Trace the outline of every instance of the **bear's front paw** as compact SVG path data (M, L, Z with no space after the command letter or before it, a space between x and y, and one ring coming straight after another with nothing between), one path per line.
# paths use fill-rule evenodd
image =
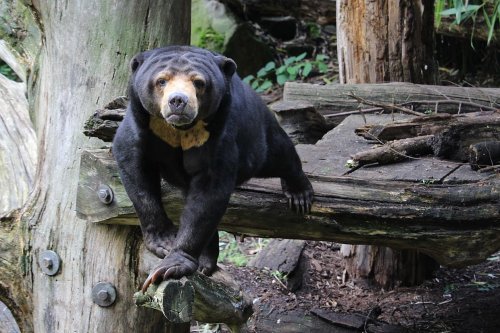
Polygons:
M164 258L154 270L150 274L144 283L142 287L142 291L145 292L151 284L165 280L171 278L179 279L180 278L187 275L190 275L196 271L198 267L198 262L195 258L184 252L180 250L173 250L168 256Z
M153 228L150 228L143 230L143 236L145 245L147 249L160 258L164 258L169 253L173 246L174 241L176 236L176 230L173 228L166 228L168 227L160 228L157 227Z
M199 266L198 270L203 274L207 276L211 276L217 269L217 257L213 257L213 256L202 253L199 259Z
M313 200L314 192L310 182L306 179L302 186L292 186L288 184L282 179L281 182L283 191L288 200L289 208L293 210L297 213L306 214L310 212Z

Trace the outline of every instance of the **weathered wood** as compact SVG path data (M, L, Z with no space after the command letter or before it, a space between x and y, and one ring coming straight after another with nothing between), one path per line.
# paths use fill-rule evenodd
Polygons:
M252 301L249 296L245 294L229 274L219 269L209 278L199 273L177 280L166 280L157 285L151 285L145 293L137 292L134 296L136 305L148 307L161 311L171 323L188 323L192 320L208 323L223 323L229 326L233 332L239 332L253 312L252 307Z
M132 56L139 51L172 43L189 43L190 1L163 1L154 0L147 3L132 1L113 2L96 0L80 1L76 0L64 3L51 1L9 1L4 4L20 7L32 17L35 25L20 28L21 33L37 30L40 37L26 53L33 56L22 62L30 76L28 91L30 111L37 136L38 160L33 190L20 218L6 224L2 221L1 239L2 261L0 271L16 271L17 275L0 274L1 283L22 285L27 292L28 311L21 313L24 317L16 317L23 332L165 332L166 324L160 313L145 313L143 308L134 307L131 296L137 289L138 278L137 263L141 254L138 249L141 239L138 228L90 225L77 218L74 211L81 149L103 146L100 140L90 140L81 133L83 123L103 100L108 100L125 92L129 74L129 63ZM102 308L92 302L91 289L99 281L109 281L116 287L118 298L111 308ZM38 263L39 255L48 249L56 251L63 262L57 276L49 276L43 273ZM16 289L0 289L0 296L8 298L16 304L21 304L26 297ZM23 132L17 144L22 145L29 133ZM3 233L8 224L15 233ZM3 302L13 310L11 303ZM4 237L10 237L7 244Z
M353 313L338 313L321 309L314 309L310 312L318 317L331 323L336 327L343 327L351 329L356 332L360 331L370 333L401 333L408 331L404 328L395 325L391 325L376 319L374 315L365 315Z
M489 141L481 142L473 144L469 147L469 163L472 169L475 170L495 165L500 164L500 140L498 141Z
M37 157L35 133L28 112L28 102L25 94L26 88L24 83L11 81L4 76L0 74L0 187L2 190L0 193L0 215L8 212L9 210L21 207L27 198L33 184Z
M478 161L485 166L493 166L500 157L493 141L487 141L491 144L476 146L476 145L487 140L500 140L500 112L487 111L489 112L472 113L463 115L451 115L447 114L419 117L409 121L394 122L386 125L366 125L354 131L366 139L382 143L389 142L380 147L356 153L352 157L354 166L376 163L384 164L397 162L408 158L431 154L440 157L449 158L461 162L469 160L472 165L477 165Z
M397 248L417 248L445 265L462 266L481 261L500 247L500 213L498 206L500 199L500 176L473 183L436 185L401 181L366 180L349 177L332 177L310 176L315 192L315 201L310 215L304 218L289 211L278 179L259 180L255 179L240 187L232 196L229 207L219 229L235 233L264 237L326 240L349 243L365 243L391 246ZM108 150L87 150L82 153L76 210L80 217L90 222L137 225L138 221L131 203L127 196L118 176L116 165ZM164 201L166 209L174 222L178 221L183 205L183 198L180 192L165 185ZM114 191L115 199L108 207L99 201L97 191L100 184L108 184ZM308 149L307 145L299 148L299 152Z
M374 163L383 164L389 164L405 160L411 157L416 157L431 154L432 152L432 143L433 135L426 135L424 136L419 136L415 138L411 138L392 141L381 146L369 150L356 153L352 157L352 168Z
M311 103L302 101L295 101L291 102L282 101L270 104L270 110L274 112L281 126L292 140L294 144L302 143L307 144L316 142L329 130L333 127L327 123L324 117L318 113Z
M431 84L436 82L437 76L437 65L434 59L434 32L432 28L434 0L422 0L378 1L368 2L361 0L337 0L337 50L339 66L339 82L344 83L368 83L400 81Z
M84 135L91 137L96 137L106 142L111 142L113 139L120 123L125 115L128 99L125 97L119 97L106 104L102 109L98 109L86 122L84 126Z
M376 101L384 103L390 102L399 105L404 105L409 108L414 104L412 109L423 113L429 110L434 112L461 113L481 111L477 105L483 105L489 107L500 108L500 88L475 88L444 86L422 85L403 82L370 84L341 84L321 85L304 83L288 82L285 84L283 98L286 102L300 100L312 103L321 114L328 118L328 114L357 110L365 107L349 95L355 95L367 100ZM461 105L459 101L468 102ZM447 99L450 103L444 103ZM467 104L471 101L475 104Z

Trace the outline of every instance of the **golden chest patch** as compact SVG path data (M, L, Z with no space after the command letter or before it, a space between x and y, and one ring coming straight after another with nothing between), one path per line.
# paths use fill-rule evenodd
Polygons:
M192 127L186 130L175 129L162 118L151 116L149 125L154 134L172 147L176 148L181 147L183 151L195 147L200 147L208 140L210 133L205 129L206 123L200 120Z

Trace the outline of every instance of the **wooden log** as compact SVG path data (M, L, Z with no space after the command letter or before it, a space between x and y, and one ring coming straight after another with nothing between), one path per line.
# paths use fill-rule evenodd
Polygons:
M315 199L310 216L302 217L289 211L278 179L254 179L237 189L232 197L227 211L219 226L221 230L248 235L264 237L336 241L341 243L382 245L403 249L418 249L444 265L463 266L481 261L500 248L500 211L498 207L500 200L500 177L494 177L472 183L436 185L403 181L363 179L333 176L310 176L315 192ZM115 162L107 149L82 151L76 209L78 216L90 222L138 225L138 219L121 183ZM183 198L178 190L165 186L166 191L163 197L167 212L175 223L178 219L183 207ZM99 200L97 192L101 184L108 184L114 192L114 201L107 206ZM299 155L311 150L310 145L298 146Z
M433 135L426 135L424 136L419 136L415 138L410 138L393 141L376 148L356 153L352 157L352 168L374 163L385 164L393 163L405 160L408 158L432 154L432 143Z
M136 305L152 308L161 311L170 323L177 324L189 324L193 320L208 323L223 323L229 326L233 332L240 332L246 325L247 320L253 314L252 301L249 296L245 294L229 274L219 269L209 278L198 272L190 276L177 280L162 281L159 285L151 285L145 293L137 292L134 296Z
M358 153L353 156L353 160L361 165L376 162L383 164L395 162L405 159L405 156L417 156L432 152L435 156L452 159L460 162L469 161L471 157L471 147L482 142L493 141L500 141L500 111L484 111L486 112L471 113L463 115L451 115L445 114L420 117L407 121L395 122L383 125L366 125L355 130L357 134L369 140L384 142L396 140L379 148ZM482 150L477 152L486 159L481 162L490 166L496 163L498 153L493 143L486 147L480 146ZM480 157L477 154L473 156Z
M423 85L400 82L375 84L339 84L323 85L291 82L287 82L284 87L283 100L288 101L302 100L312 103L320 113L329 118L337 113L358 110L366 107L351 96L357 96L369 101L375 101L383 103L389 102L399 105L404 105L409 108L415 103L413 109L423 113L429 110L433 112L460 113L480 111L480 105L488 107L500 108L500 88L474 88L443 86Z
M500 163L500 141L487 141L485 142L481 142L474 144L469 147L469 164L473 170L477 170L481 168L489 167Z

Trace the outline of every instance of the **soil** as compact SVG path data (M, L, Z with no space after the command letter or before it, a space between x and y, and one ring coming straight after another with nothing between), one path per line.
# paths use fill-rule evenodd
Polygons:
M376 313L380 315L376 319L401 327L405 332L500 332L500 251L492 256L486 262L460 269L440 268L432 279L419 286L409 287L400 287L387 291L350 280L344 276L339 244L328 242L317 242L309 241L303 251L302 258L306 261L307 269L304 275L302 288L294 292L288 291L269 271L248 267L227 266L226 268L242 286L257 302L274 311L274 316L292 311L307 314L313 309L319 308L338 313L357 313L365 316ZM267 314L256 311L253 321Z

